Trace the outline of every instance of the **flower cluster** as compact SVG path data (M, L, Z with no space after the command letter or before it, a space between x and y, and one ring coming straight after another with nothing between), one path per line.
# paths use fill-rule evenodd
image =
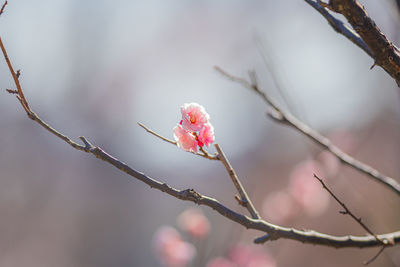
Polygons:
M204 107L196 103L186 103L180 108L181 110L182 118L178 125L173 129L174 133L174 137L177 142L177 145L182 148L186 151L193 152L197 152L198 146L201 147L205 146L209 147L211 143L213 143L215 138L214 135L214 129L209 120L210 119L209 114L205 111Z

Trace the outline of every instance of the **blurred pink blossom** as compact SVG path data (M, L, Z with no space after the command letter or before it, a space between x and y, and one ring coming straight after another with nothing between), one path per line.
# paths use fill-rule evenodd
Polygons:
M262 249L259 247L241 244L238 244L231 248L229 255L229 259L237 265L237 267L276 267L276 263L272 256L264 249Z
M215 138L214 135L214 130L213 126L209 123L206 123L200 131L198 137L198 144L201 148L205 144L208 148L212 142L213 143Z
M329 204L330 197L328 193L323 189L321 185L313 176L314 173L321 178L326 177L322 167L316 160L305 160L294 167L290 175L289 188L289 192L293 198L308 215L313 216L317 216L321 214L326 210Z
M193 152L197 152L197 145L198 143L195 136L190 132L185 131L182 127L182 126L178 124L173 130L174 132L174 137L177 142L177 145L186 151Z
M190 208L181 213L178 218L178 223L181 228L186 232L192 236L199 239L203 238L209 233L210 229L210 225L209 221L205 215L203 214L201 210L197 209Z
M186 103L181 106L182 122L182 127L187 131L200 131L207 122L208 122L209 118L209 114L205 111L204 107L196 103Z
M175 228L168 226L163 226L158 229L154 235L153 240L154 248L157 255L159 259L163 266L170 267L183 267L187 266L189 262L193 259L196 253L195 247L193 245L182 240L181 236Z
M221 257L218 257L213 259L207 263L206 267L236 267L238 266L229 260L225 258Z
M292 197L288 192L284 191L276 191L269 194L264 200L262 206L262 212L265 217L270 220L274 223L278 223L279 224L284 222L296 215L298 210L295 202Z

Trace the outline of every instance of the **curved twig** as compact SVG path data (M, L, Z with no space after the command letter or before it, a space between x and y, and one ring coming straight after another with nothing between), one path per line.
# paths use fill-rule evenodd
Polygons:
M238 83L245 87L250 89L258 94L271 108L269 115L278 122L292 127L309 138L317 144L331 152L335 156L343 163L365 174L376 181L381 183L399 195L400 195L400 184L393 178L382 174L375 169L368 165L355 159L335 145L327 138L301 121L289 112L285 111L279 104L260 89L257 83L251 83L244 79L230 75L219 67L214 67L217 71L230 80ZM253 77L251 80L256 81Z
M6 6L8 3L9 2L5 1L2 6L0 10L0 15L2 15Z
M175 141L169 139L157 133L149 128L143 124L139 122L137 124L149 133L159 138L164 141L174 145L178 147L178 143ZM203 153L195 152L189 152L191 153L208 159L213 160L219 160L216 154L212 155L202 148L199 150Z
M225 167L230 177L240 196L240 198L235 195L235 198L241 206L247 208L253 219L260 219L260 217L252 202L243 186L226 156L225 155L221 147L217 144L214 144L215 147L218 153L214 155L210 155L203 147L200 147L200 151L203 153L193 152L190 153L209 159L216 160L220 160ZM167 138L166 138L150 129L143 124L138 122L138 125L145 129L149 133L165 141L174 145L178 143Z

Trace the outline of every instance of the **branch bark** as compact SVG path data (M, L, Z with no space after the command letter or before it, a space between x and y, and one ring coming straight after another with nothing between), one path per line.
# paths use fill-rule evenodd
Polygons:
M324 6L322 6L320 1L309 0L305 0L305 2L309 4L311 6L323 16L334 30L338 33L343 35L369 55L370 57L374 58L374 56L372 52L367 45L363 40L352 28L348 26L340 20L336 18L332 15L329 12Z
M228 208L215 199L201 194L192 189L179 190L146 175L132 168L115 157L109 154L99 147L93 145L84 137L80 137L84 145L77 144L69 138L55 130L33 112L30 118L37 122L43 127L76 149L82 151L92 154L97 158L106 162L132 177L137 179L153 188L170 195L178 199L186 201L190 201L196 204L207 206L213 209L223 216L247 228L261 231L268 234L270 240L276 240L281 238L294 240L310 244L328 246L338 248L353 247L357 247L361 248L379 246L382 244L373 236L354 236L350 235L344 236L335 236L326 234L311 230L300 230L292 228L288 228L272 224L260 219L253 219L238 213ZM400 243L400 231L379 235L378 239L384 239L391 240L391 243L396 244Z
M218 144L214 145L218 152L218 159L222 162L226 169L230 177L240 196L240 199L238 199L239 204L247 208L251 215L253 219L260 219L260 217L258 213L248 195L240 181L235 171L221 148Z
M374 21L368 14L365 9L358 0L330 0L328 4L320 1L308 0L304 0L324 16L332 27L338 32L346 37L362 49L374 59L374 63L371 68L377 65L381 66L396 82L400 88L400 51L385 35L379 28ZM350 33L348 28L346 31L344 23L330 15L327 9L344 16L355 31L357 32L358 36L354 33ZM358 35L363 41L359 40Z

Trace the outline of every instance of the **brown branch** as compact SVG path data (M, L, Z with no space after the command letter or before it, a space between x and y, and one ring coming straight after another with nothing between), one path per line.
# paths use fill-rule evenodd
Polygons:
M155 132L143 124L139 122L137 124L149 133L159 138L164 141L174 145L177 146L177 142L169 139ZM213 160L218 160L217 156L209 153L201 147L200 150L203 153L193 152L189 152L191 153L208 159Z
M240 196L238 200L239 204L247 208L247 209L250 213L253 219L260 219L260 217L258 213L253 204L248 196L235 171L221 148L218 144L214 144L215 147L218 152L218 159L222 162L226 169L230 177Z
M18 94L18 91L17 90L9 89L7 87L6 91L11 94Z
M383 252L386 247L387 246L382 246L378 252L370 259L369 260L364 262L363 264L366 265L368 265L376 260L382 252Z
M343 163L367 175L374 180L381 183L386 186L400 196L400 184L393 178L384 175L377 171L377 170L366 164L357 160L346 153L336 146L328 139L297 118L289 112L285 111L278 103L259 88L258 84L251 83L244 79L233 76L218 67L214 67L217 71L230 80L238 83L245 87L250 89L258 94L272 108L269 111L269 115L278 122L290 126L309 138L318 145L329 151Z
M296 240L304 243L315 244L339 248L350 247L372 247L381 245L374 236L334 236L325 234L310 230L300 230L278 226L259 219L252 219L236 212L228 208L215 199L201 194L192 189L179 190L146 175L132 168L123 162L107 153L99 147L93 145L84 137L79 137L85 145L80 145L55 129L45 122L30 109L24 96L18 80L14 78L16 74L13 70L4 47L0 39L2 51L8 65L17 87L18 97L21 104L27 112L28 117L36 122L46 130L53 134L76 149L82 151L92 154L97 158L106 162L112 165L130 176L139 180L153 188L159 190L179 199L193 202L199 205L204 205L213 209L223 216L247 228L261 231L269 234L271 240L275 240L281 238ZM393 244L400 243L400 231L389 233L377 236L381 239L393 240Z
M324 181L315 174L314 173L314 178L315 178L320 182L322 186L336 201L339 205L341 205L344 210L345 211L340 211L340 213L346 215L346 214L350 216L365 230L384 246L388 245L389 244L388 240L380 240L378 236L374 233L363 223L361 218L360 217L356 217L347 207L344 202L341 201L333 192L330 188L328 188Z
M354 215L347 207L344 202L341 201L325 183L324 181L315 174L314 173L314 178L315 178L320 182L322 186L336 201L339 205L341 205L344 210L345 211L340 211L341 214L346 214L350 216L365 230L371 235L375 237L375 239L381 243L382 245L381 249L370 259L369 260L364 262L364 265L368 265L377 259L378 257L383 251L387 246L393 245L390 241L385 239L385 240L380 239L378 236L363 223L361 218Z
M374 58L373 54L369 48L360 36L350 27L346 25L340 20L331 15L327 9L326 9L321 1L307 0L304 1L307 3L320 13L327 21L334 30L338 33L343 35L344 36L360 48L365 52L371 57Z
M164 137L150 129L143 124L139 122L138 121L138 125L144 129L149 133L163 140L164 141L165 141L176 146L177 144L177 142Z
M7 0L6 0L3 4L0 10L0 15L2 15L7 4L8 4Z
M374 59L374 63L372 67L379 64L397 83L400 87L400 51L385 35L379 28L374 21L368 14L365 9L358 0L329 0L329 4L318 1L304 0L320 12L328 21L334 29L345 36L361 48ZM363 43L361 42L347 31L342 32L337 30L338 20L332 20L332 16L328 15L327 9L343 15L352 27L362 39ZM364 43L369 48L365 50Z
M201 194L192 189L179 190L172 187L167 184L154 179L132 168L120 160L109 154L99 147L93 145L84 137L79 137L85 145L79 145L64 135L60 133L43 121L33 112L34 121L38 122L43 127L76 149L82 151L92 154L99 159L109 163L123 172L143 182L151 187L166 193L181 200L190 201L200 205L205 205L215 210L223 216L247 228L261 231L269 234L271 240L276 240L280 238L296 240L305 243L328 246L337 248L352 247L372 247L381 245L373 236L334 236L321 233L311 230L306 231L283 227L272 224L262 220L255 220L234 211L228 208L215 199ZM381 239L393 240L393 244L400 244L400 231L377 236Z
M213 160L220 160L223 164L232 180L233 183L237 190L240 195L240 198L235 197L239 204L240 205L248 209L253 219L260 219L259 215L247 194L236 173L219 145L217 144L214 145L218 152L216 156L210 154L202 147L199 148L202 153L197 153L192 152L193 154ZM138 125L145 129L149 133L165 141L174 145L178 143L167 138L166 138L150 129L143 124L138 122Z

